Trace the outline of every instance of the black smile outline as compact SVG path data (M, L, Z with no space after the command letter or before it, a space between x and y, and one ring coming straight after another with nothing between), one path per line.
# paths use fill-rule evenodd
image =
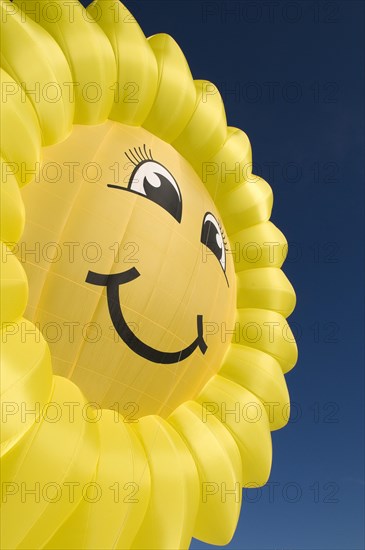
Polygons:
M163 352L149 346L140 340L132 331L125 320L121 308L119 294L119 285L128 283L141 275L134 266L127 271L116 274L110 274L106 275L89 271L86 278L86 282L94 285L105 286L107 290L107 299L110 316L114 326L118 334L128 347L137 354L151 362L167 364L171 364L179 362L187 358L198 348L205 354L207 347L203 337L203 315L197 315L197 328L198 336L189 346L182 350L177 352Z

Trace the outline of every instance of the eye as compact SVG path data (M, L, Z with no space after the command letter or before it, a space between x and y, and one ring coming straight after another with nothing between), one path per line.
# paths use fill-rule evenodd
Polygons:
M226 252L224 235L216 218L210 213L206 213L203 222L201 236L201 242L211 250L211 251L216 257L220 263L222 268L225 274L226 268Z
M168 212L180 223L182 215L182 200L180 190L176 181L170 172L161 164L151 159L142 156L142 160L134 165L136 166L131 175L128 185L129 190L144 196L162 207ZM138 151L136 149L133 158ZM141 157L137 156L140 161ZM134 153L130 150L130 154Z
M108 184L107 187L133 192L146 197L162 207L168 212L180 223L182 216L182 199L179 187L175 179L169 171L161 164L155 161L152 157L151 150L147 150L146 145L143 145L143 151L141 147L130 149L125 154L128 159L135 167L129 179L127 188L112 184Z

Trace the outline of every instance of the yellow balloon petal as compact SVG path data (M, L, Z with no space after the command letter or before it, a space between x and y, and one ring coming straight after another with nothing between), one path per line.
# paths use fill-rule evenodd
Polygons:
M149 503L151 482L148 461L140 441L126 421L116 411L104 410L97 411L96 422L100 440L99 459L96 473L93 479L88 498L83 499L76 510L44 548L49 549L74 549L78 550L91 548L102 550L109 548L122 549L129 548L143 521ZM75 534L71 539L70 533Z
M229 253L233 256L236 272L248 269L267 267L281 267L287 255L287 242L285 237L279 229L269 221L261 223L233 233L229 235Z
M0 312L0 317L1 329L5 330L4 323L11 323L15 321L23 315L26 305L28 297L28 283L24 269L21 264L8 247L3 243L0 244L0 266L1 270L0 287L1 291Z
M275 311L245 308L237 311L237 320L239 327L239 335L240 343L246 346L253 347L271 355L279 362L284 373L292 369L297 361L298 353L297 348L293 334L288 323L284 317Z
M142 126L168 143L174 141L181 133L192 116L195 107L196 97L196 91L191 73L185 57L176 42L167 34L158 34L149 38L149 43L157 59L159 74L158 87L156 97L150 113ZM166 118L166 112L170 112L170 116Z
M196 519L199 497L199 479L195 463L188 449L176 431L168 423L158 416L147 416L139 420L134 426L146 452L152 480L151 489L151 497L144 521L131 547L136 550L188 549L191 541L192 532Z
M67 379L55 377L55 387L49 403L43 408L40 422L34 425L31 436L24 441L22 452L18 455L16 472L9 478L6 461L2 464L3 481L2 486L2 548L17 548L25 550L31 548L42 548L78 505L81 500L87 495L88 485L92 480L97 466L98 454L98 434L95 422L91 421L93 417L79 389ZM48 457L45 461L45 451Z
M0 68L0 83L1 95L0 99L1 119L0 136L1 156L9 163L3 166L2 181L6 181L8 176L14 174L20 186L27 184L38 174L40 166L41 150L41 135L37 117L35 112L29 99L25 96L21 86L10 77L4 70Z
M273 203L273 197L271 188L266 181L259 177L252 175L252 179L238 187L221 195L218 203L227 232L231 234L238 230L267 221L270 217Z
M257 177L252 176L252 153L250 141L246 133L239 129L232 127L227 127L227 137L221 148L211 157L197 167L197 171L203 182L206 186L213 199L219 198L220 194L229 192L242 184Z
M196 101L194 113L182 132L172 144L179 152L189 160L198 173L201 169L202 163L213 156L222 146L226 140L227 132L226 116L222 99L216 86L209 82L202 80L194 81L196 92Z
M48 33L30 19L25 17L19 10L15 10L9 0L2 0L0 5L1 13L1 30L2 34L1 49L1 65L16 82L20 83L38 116L43 145L49 145L65 138L71 131L74 112L74 103L70 102L67 97L68 90L66 83L72 83L71 72L65 57L61 49ZM13 16L6 15L14 9Z
M14 0L13 4L22 10L26 19L31 18L46 30L60 46L66 58L72 74L71 81L64 83L67 87L67 100L75 105L75 115L74 122L81 124L99 124L108 118L114 99L114 87L116 80L116 63L112 47L104 33L88 14L78 0L69 0L65 2L55 2L51 0Z
M158 81L158 71L156 59L150 45L137 22L125 6L118 0L96 0L89 5L87 9L89 16L94 18L108 38L113 49L116 61L117 77L113 85L114 97L112 108L108 118L119 122L136 126L142 125L148 114L155 99ZM133 55L129 54L133 50Z
M9 248L13 249L16 243L20 238L24 228L25 218L25 213L24 204L19 189L18 183L15 177L12 173L11 168L3 159L0 159L1 180L0 195L0 206L1 210L0 227L0 241L6 243Z
M242 465L239 450L232 435L215 416L207 414L201 405L193 401L189 401L177 408L168 419L184 440L190 451L196 463L200 481L200 496L199 507L193 535L198 539L210 544L221 545L228 544L232 537L236 528L241 507Z
M206 416L213 414L220 420L225 428L229 430L235 439L241 454L243 475L242 487L256 487L264 485L267 481L270 473L272 451L270 429L267 415L264 405L254 394L237 384L219 375L215 375L206 385L196 400L204 406Z
M237 304L239 308L254 308L274 310L287 318L294 310L296 299L294 289L281 269L273 267L264 267L242 271L237 274Z
M263 404L267 413L271 430L279 429L287 424L290 414L290 404L288 391L285 379L279 363L272 357L266 353L256 349L240 345L232 344L226 356L222 367L219 373L221 376L229 379L245 388L258 397Z
M51 360L48 346L36 327L26 319L19 319L14 323L4 324L0 334L2 342L1 349L1 405L2 409L1 428L1 435L2 453L8 452L10 448L35 422L39 422L42 407L46 404L50 396L52 387L52 379Z

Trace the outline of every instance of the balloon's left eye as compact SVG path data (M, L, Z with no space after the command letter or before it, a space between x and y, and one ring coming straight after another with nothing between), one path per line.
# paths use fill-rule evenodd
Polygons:
M168 212L180 223L182 215L182 200L180 190L178 185L171 173L161 164L153 160L145 160L136 166L131 175L128 186L129 190L144 196L162 207Z
M219 262L226 277L226 244L224 235L222 230L217 220L213 214L207 212L204 217L202 226L201 237L201 241L215 256Z

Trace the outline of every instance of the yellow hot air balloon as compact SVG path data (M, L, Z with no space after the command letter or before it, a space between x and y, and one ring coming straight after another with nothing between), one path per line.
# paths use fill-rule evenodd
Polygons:
M116 0L97 0L85 10L77 1L1 0L2 17L1 72L1 335L1 392L2 548L91 549L188 549L192 537L217 545L226 544L234 534L240 512L241 488L263 485L268 479L271 463L271 431L282 427L288 419L288 393L284 375L297 361L297 348L286 319L295 306L295 293L281 270L287 247L283 234L269 221L273 195L267 182L251 173L251 147L245 132L227 125L223 103L217 88L209 82L193 79L183 53L171 37L162 33L147 39L129 12Z

